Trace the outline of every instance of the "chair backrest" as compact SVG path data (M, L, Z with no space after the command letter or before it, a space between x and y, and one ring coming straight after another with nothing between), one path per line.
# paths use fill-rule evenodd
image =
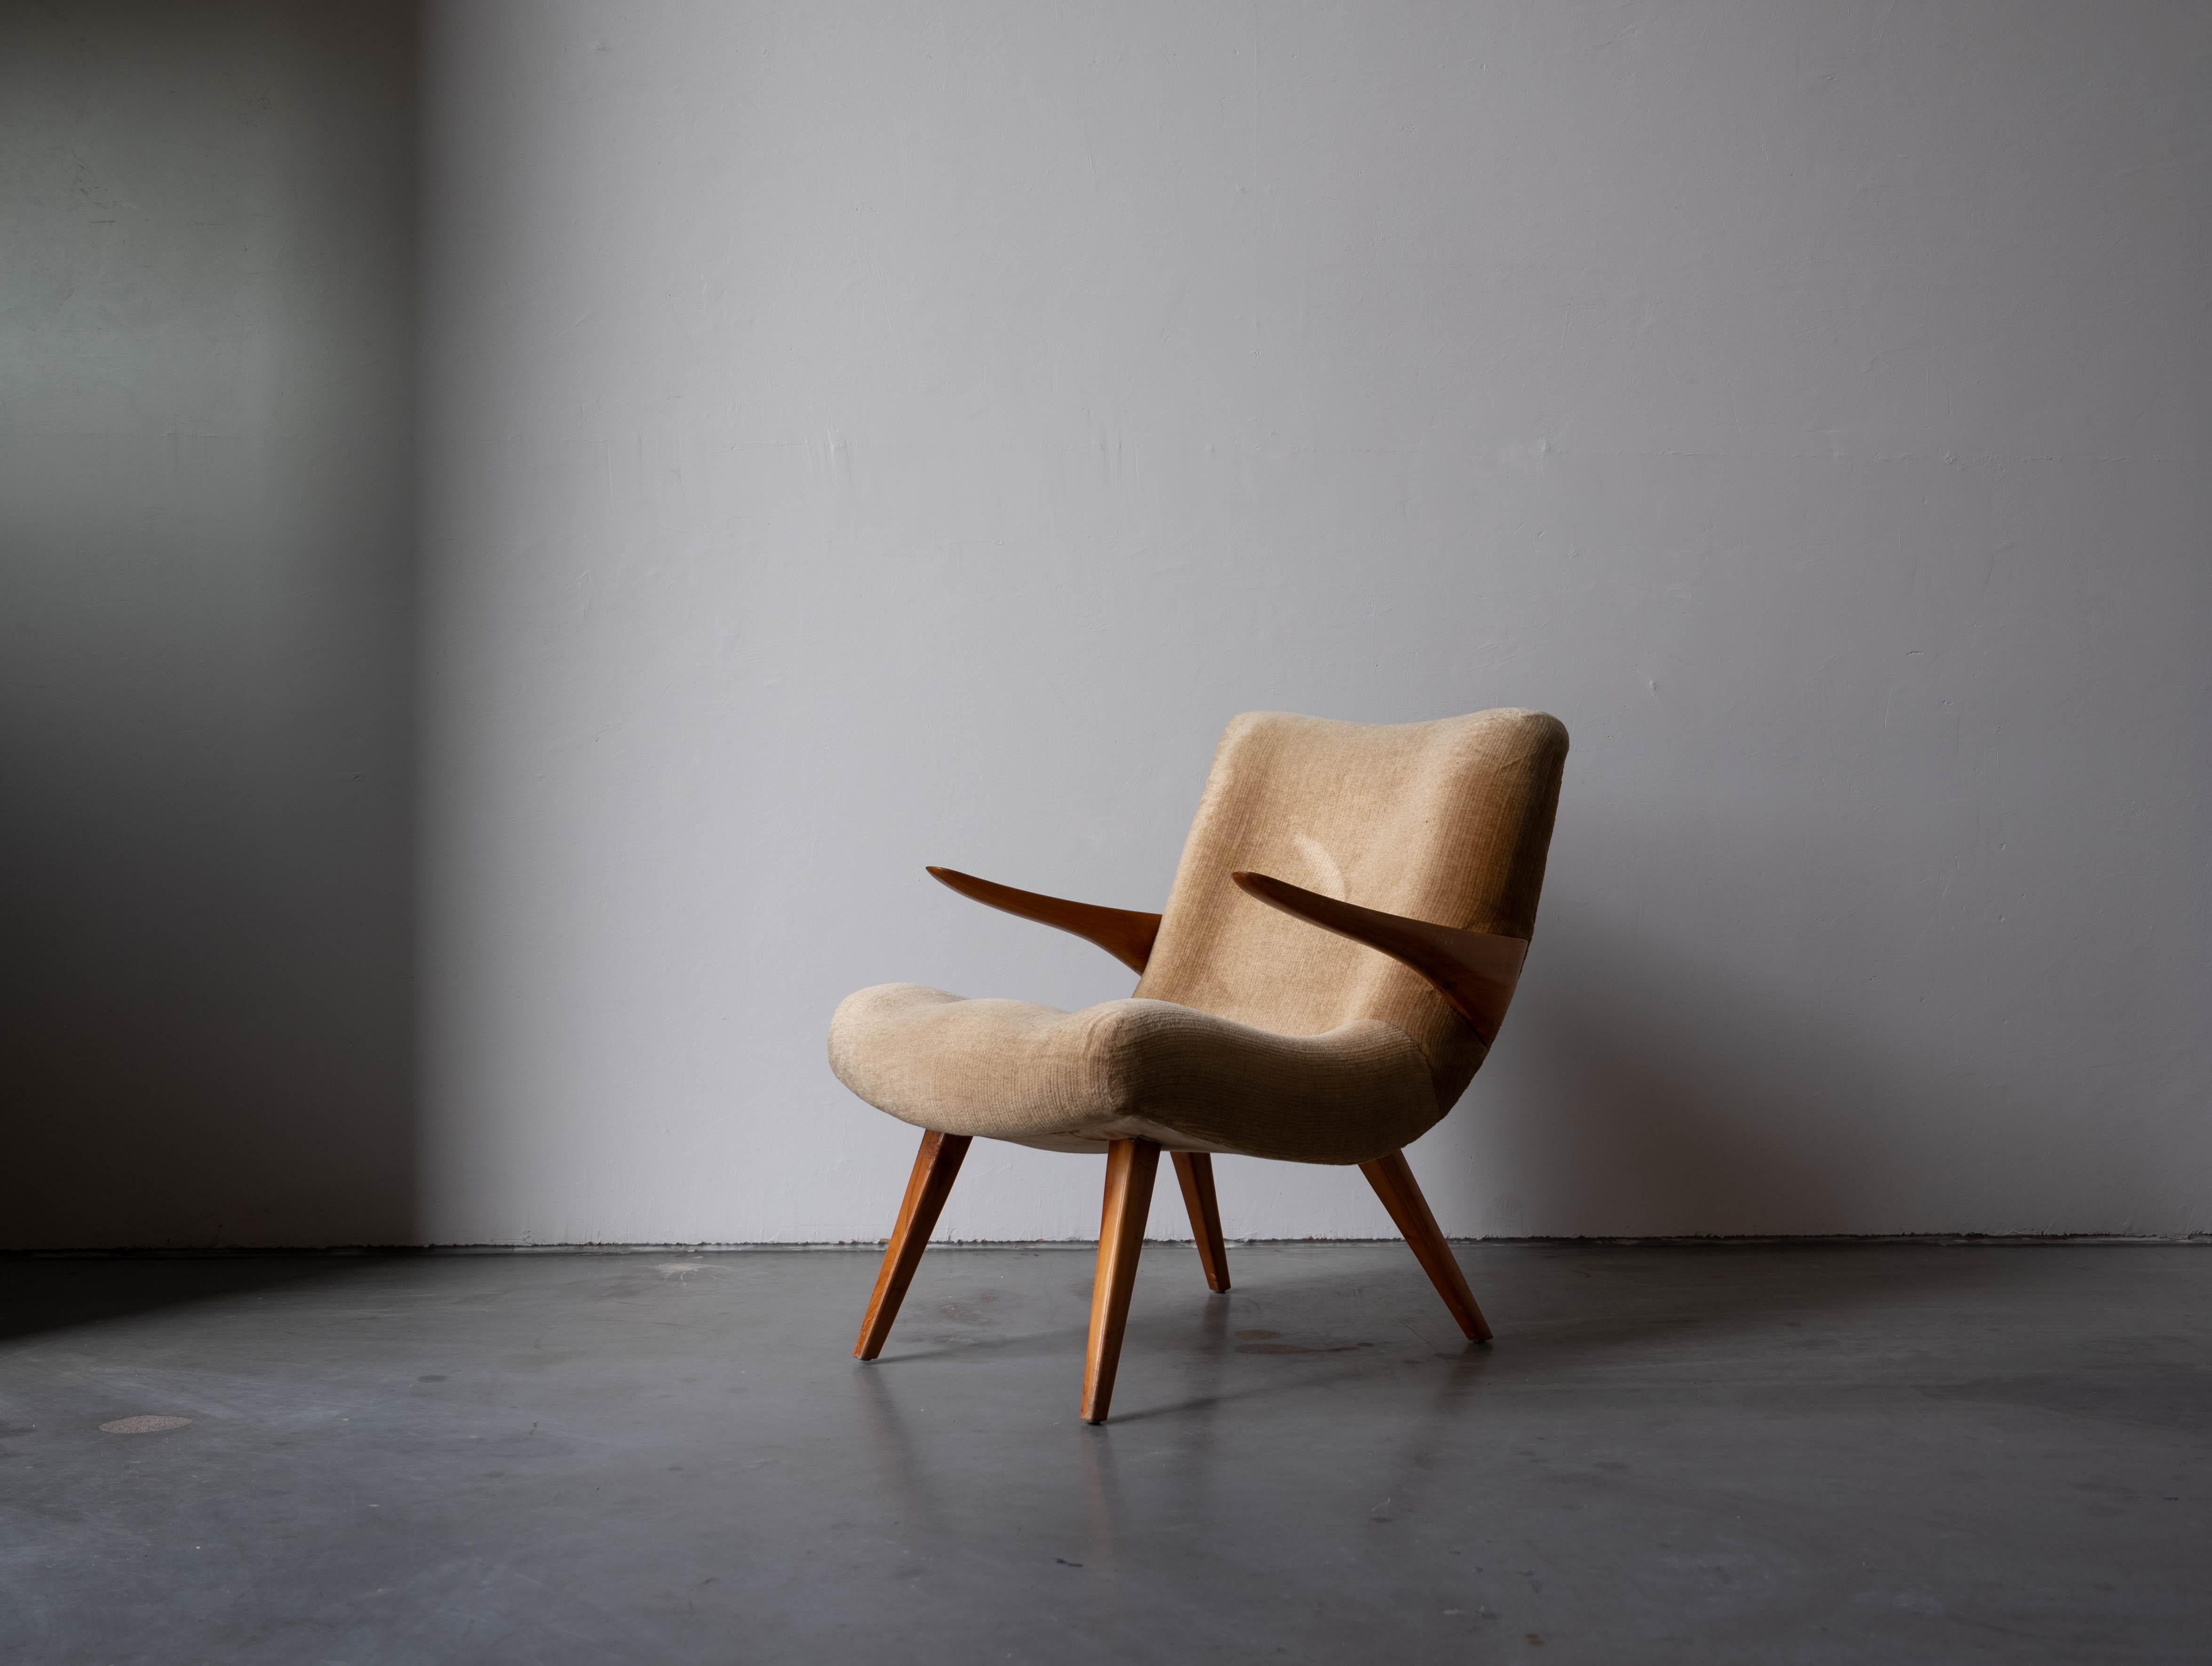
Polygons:
M1263 905L1231 883L1232 871L1256 871L1354 903L1443 925L1528 938L1532 933L1569 738L1559 720L1540 712L1502 708L1439 721L1376 727L1274 713L1250 713L1232 720L1221 742L1137 996L1176 1002L1280 1034L1316 1035L1357 1018L1376 1018L1401 1028L1423 1047L1444 1108L1457 1099L1486 1050L1474 1030L1419 974L1389 957Z

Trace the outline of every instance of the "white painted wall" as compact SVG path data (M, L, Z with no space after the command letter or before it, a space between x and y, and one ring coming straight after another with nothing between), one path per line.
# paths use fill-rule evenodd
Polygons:
M967 905L921 876L925 860L1127 907L1161 900L1220 724L1255 707L1389 722L1519 702L1558 712L1576 736L1540 933L1519 1009L1468 1099L1413 1155L1448 1230L1470 1234L2177 1231L2212 1229L2209 419L2212 419L2212 14L2200 5L1765 0L1732 4L726 4L724 0L480 0L439 7L432 29L426 980L429 1061L422 1231L435 1241L842 1239L879 1234L895 1207L913 1136L846 1096L822 1061L827 1014L848 989L892 978L1075 1005L1126 993L1129 980L1088 946ZM1097 1164L1003 1148L972 1156L945 1224L961 1237L1066 1237L1096 1231ZM1225 1162L1221 1189L1232 1235L1382 1234L1387 1222L1354 1174Z

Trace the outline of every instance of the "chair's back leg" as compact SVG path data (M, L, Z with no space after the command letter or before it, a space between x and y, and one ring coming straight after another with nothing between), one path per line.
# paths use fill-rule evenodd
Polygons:
M878 1357L970 1143L970 1137L926 1131L854 1350L855 1357L866 1360Z
M1188 1209L1197 1249L1210 1290L1225 1293L1231 1287L1219 1213L1209 1153L1178 1151L1171 1154L1176 1175Z
M1480 1342L1490 1341L1492 1335L1443 1236L1437 1226L1401 1151L1359 1166L1468 1339Z
M1161 1147L1152 1141L1138 1139L1113 1141L1109 1148L1097 1273L1095 1277L1081 1413L1084 1421L1095 1424L1106 1420Z

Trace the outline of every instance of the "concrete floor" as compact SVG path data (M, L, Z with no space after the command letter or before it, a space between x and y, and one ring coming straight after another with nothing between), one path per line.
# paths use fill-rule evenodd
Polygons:
M30 1666L89 1663L440 1663L1140 1661L2203 1662L2212 1658L2212 1247L1461 1247L1500 1341L1464 1348L1401 1244L1232 1248L1233 1294L1209 1298L1188 1245L1147 1250L1110 1426L1075 1419L1090 1256L1060 1250L933 1251L881 1363L847 1357L874 1263L864 1252L0 1262L0 1659ZM160 1433L102 1433L100 1424L139 1415L191 1420Z

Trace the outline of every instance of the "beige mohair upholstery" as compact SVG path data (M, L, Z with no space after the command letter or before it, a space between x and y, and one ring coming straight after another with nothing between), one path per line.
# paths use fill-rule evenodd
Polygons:
M1431 1125L1440 1113L1420 1049L1399 1029L1360 1019L1313 1037L1273 1033L1163 1000L1111 1000L1074 1013L1011 1000L969 1000L922 986L895 983L860 991L841 1006L832 1030L832 1067L855 1093L906 1121L946 1132L991 1136L1057 1149L1094 1151L1114 1139L1146 1138L1173 1149L1201 1149L1304 1161L1346 1144L1346 1107L1357 1106L1360 1154L1332 1160L1364 1160L1397 1149Z
M1532 933L1567 742L1565 727L1542 713L1501 709L1437 722L1372 727L1267 712L1237 717L1221 742L1149 962L1134 996L1071 1014L1017 1000L970 1000L908 983L879 986L848 997L832 1020L830 1061L842 1082L877 1108L923 1128L1074 1150L1139 1136L1170 1146L1328 1164L1364 1163L1404 1146L1441 1117L1461 1095L1486 1051L1473 1027L1419 975L1389 957L1259 903L1234 887L1231 872L1255 871L1363 906L1447 926L1528 938Z

